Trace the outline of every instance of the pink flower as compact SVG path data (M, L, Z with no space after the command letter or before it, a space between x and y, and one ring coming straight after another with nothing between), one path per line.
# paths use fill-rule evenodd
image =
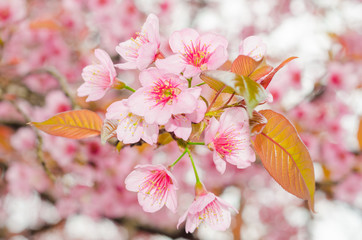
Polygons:
M185 229L186 233L192 233L200 224L204 222L209 225L213 229L221 231L225 231L230 225L231 221L231 217L229 209L230 208L234 209L237 212L233 207L221 199L210 192L206 192L198 196L197 195L195 200L181 218L179 219L177 227L186 220L186 224Z
M146 143L151 144L157 143L158 132L159 130L157 124L148 124L144 121L143 117L138 116L130 112L129 107L128 100L124 99L113 103L108 107L106 115L106 119L118 119L119 123L117 130L117 138L125 144L136 143L142 138Z
M88 95L87 101L95 101L101 99L105 94L108 89L112 87L116 76L116 71L114 67L111 59L108 54L104 51L100 49L95 49L95 57L99 60L100 64L89 65L83 69L82 76L85 81L77 90L78 96L83 97Z
M221 115L220 122L214 118L212 118L205 132L205 143L210 149L214 150L213 159L217 169L220 173L224 173L226 166L225 161L237 166L237 168L245 168L255 161L255 154L250 145L250 133L247 112L242 108L229 108Z
M127 177L125 181L126 187L127 190L135 192L138 192L138 198L139 204L143 207L144 211L149 212L155 212L161 209L164 205L172 211L175 212L177 207L177 203L176 190L178 189L177 182L175 178L170 171L167 170L164 166L160 165L138 165Z
M228 55L226 50L228 43L226 39L217 35L208 33L208 34L199 35L194 29L186 29L174 32L169 39L169 43L172 50L176 54L166 58L157 60L156 62L157 68L166 69L171 72L178 74L182 72L185 77L189 78L197 75L204 70L214 70L221 66L227 59Z
M165 127L166 131L170 132L174 132L174 133L178 138L182 138L183 140L187 141L191 134L192 130L192 122L197 123L198 123L204 119L204 116L207 108L205 102L201 100L198 100L198 104L197 107L193 113L189 114L183 114L173 115L170 120L166 123Z
M128 104L132 113L144 117L146 122L150 124L156 123L160 125L166 124L170 119L172 115L193 113L197 106L197 100L199 97L202 89L198 87L192 88L188 88L188 82L181 76L177 75L155 68L149 68L149 69L142 71L140 75L140 79L142 86L128 98Z
M158 18L154 14L150 14L147 19L142 28L141 32L136 33L137 36L136 39L131 38L131 39L121 43L116 47L116 51L128 62L125 63L117 64L116 67L123 69L136 69L143 70L147 68L155 59L159 52L160 43L159 28L159 22Z
M239 48L239 54L248 56L252 58L256 61L260 61L264 56L266 52L266 45L262 40L260 37L254 36L250 36L240 43Z

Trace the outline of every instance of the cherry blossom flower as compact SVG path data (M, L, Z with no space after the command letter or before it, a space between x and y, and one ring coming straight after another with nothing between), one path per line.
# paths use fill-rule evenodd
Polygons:
M166 58L167 59L158 59L156 62L156 66L162 69L166 69L171 72L178 74L182 72L186 78L194 77L204 70L214 70L221 66L227 59L228 55L226 50L228 43L226 39L218 35L209 33L200 35L194 29L186 29L174 32L169 39L169 43L172 50L176 54Z
M173 212L175 212L177 207L177 200L176 191L178 188L177 182L175 178L170 171L167 170L164 166L160 165L147 165L140 165L136 166L135 170L130 173L125 180L126 188L128 191L138 192L138 198L139 204L143 207L144 211L149 212L155 212L161 209L164 205L168 208Z
M203 120L206 110L206 105L204 101L198 99L198 103L197 107L193 113L189 114L183 114L173 115L170 119L165 126L166 131L170 132L174 132L174 133L177 137L181 138L186 141L190 136L192 131L192 122L194 123L198 123Z
M237 168L245 168L255 161L255 154L250 145L250 134L247 114L245 110L241 108L229 108L222 114L219 121L214 118L212 118L205 132L205 143L210 149L214 150L213 159L217 169L220 173L224 173L226 166L225 161L237 166Z
M128 144L135 143L142 139L149 144L153 144L157 142L158 133L159 129L157 124L147 124L143 118L130 112L128 100L124 99L113 103L108 107L106 115L106 119L116 119L120 122L117 129L117 136L118 140L123 142L124 144Z
M118 64L115 66L122 69L135 69L144 70L154 61L157 56L159 52L160 43L159 28L159 21L156 15L150 14L146 20L140 32L136 33L137 37L126 41L121 43L116 47L116 51L128 62L124 63Z
M179 220L177 227L186 220L186 224L185 229L186 233L192 233L200 224L204 222L212 228L220 231L224 231L230 226L231 220L231 215L229 209L230 208L234 209L237 213L237 210L220 198L216 196L212 193L204 190L206 192L199 194L189 208Z
M144 117L146 122L150 124L156 123L162 125L166 124L170 119L172 115L193 113L197 106L197 100L199 97L202 89L198 87L188 88L188 82L181 76L177 75L155 68L149 68L149 69L142 71L140 75L140 79L142 86L128 98L128 104L132 113Z
M262 40L260 37L255 36L251 36L243 40L241 42L239 46L239 54L248 56L252 58L256 61L260 61L264 56L266 53L266 45Z
M95 49L95 57L99 60L100 64L96 64L90 65L84 68L82 74L82 78L86 81L77 89L78 96L83 97L88 95L87 101L95 101L101 99L105 94L108 89L112 87L116 77L116 71L114 67L111 59L105 51L100 49Z

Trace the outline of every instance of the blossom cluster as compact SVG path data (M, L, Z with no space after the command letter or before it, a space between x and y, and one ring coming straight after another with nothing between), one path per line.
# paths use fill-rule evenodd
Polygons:
M177 196L176 191L178 187L177 179L172 175L172 170L179 160L187 153L193 164L196 178L195 193L195 201L180 219L179 224L186 220L186 232L192 232L203 222L218 230L224 230L229 227L231 218L229 210L234 208L212 193L206 190L199 177L189 148L193 145L206 145L213 153L213 160L216 168L222 175L226 168L226 162L240 169L248 168L255 159L255 154L251 146L249 120L245 106L226 106L235 97L229 93L229 101L225 103L225 107L216 108L206 100L211 97L201 93L207 91L200 78L202 72L220 69L228 59L227 47L229 42L223 37L213 33L199 33L193 29L182 29L171 34L168 42L172 53L168 55L161 49L158 17L150 13L140 32L136 32L136 37L121 43L115 49L125 62L114 64L105 50L95 49L95 55L98 62L83 69L82 76L85 82L78 88L78 96L88 96L86 101L93 101L101 99L110 88L131 90L132 94L126 99L114 102L108 107L105 117L107 121L115 122L114 136L123 144L145 143L156 146L161 132L166 132L183 147L184 152L175 162L167 167L160 165L138 165L125 180L126 188L130 191L138 192L138 200L145 212L154 212L160 210L164 205L175 213L177 206ZM246 39L240 43L239 55L247 56L257 61L262 61L266 51L266 46L259 38L254 36ZM123 71L131 69L140 70L139 79L140 87L135 90L117 78L116 69ZM204 126L199 129L198 138L203 137L204 142L193 142L195 130L195 126ZM211 114L216 110L217 114ZM214 100L219 96L215 95Z

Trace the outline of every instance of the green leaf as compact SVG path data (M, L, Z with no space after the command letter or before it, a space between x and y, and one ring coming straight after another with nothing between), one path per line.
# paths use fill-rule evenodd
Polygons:
M201 79L205 81L208 85L217 91L226 85L227 87L222 91L224 92L231 93L235 92L236 94L242 96L245 100L246 105L250 118L252 115L253 109L261 102L267 98L267 93L265 89L258 83L249 78L250 77L241 76L232 72L216 70L211 71L206 71L201 75Z
M235 80L235 89L238 94L244 97L246 104L247 110L250 117L252 117L254 108L261 102L266 100L267 96L267 93L265 89L258 83L254 81L248 77L246 77L238 75Z

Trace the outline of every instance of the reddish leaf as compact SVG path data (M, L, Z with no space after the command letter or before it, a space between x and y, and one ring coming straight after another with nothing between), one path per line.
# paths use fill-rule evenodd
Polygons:
M261 134L257 135L254 142L254 146L257 153L260 157L265 168L276 181L287 191L300 198L308 200L309 207L314 213L314 203L315 181L313 164L308 151L298 135L293 125L282 115L271 110L262 110L260 112L268 121Z
M46 19L41 19L35 20L29 23L30 30L31 29L41 29L56 30L60 30L61 28L58 23L55 22L54 19L50 19L44 18Z
M243 55L239 55L234 61L232 64L231 71L239 75L244 76L249 76L258 66L260 62L255 61L254 59L248 56Z
M102 126L102 121L100 117L95 113L91 111L87 110L76 110L74 111L69 111L58 114L43 122L31 122L30 124L43 131L49 134L73 139L80 139L100 135Z
M255 81L258 80L268 74L273 70L273 69L274 68L269 65L263 65L265 66L260 66L252 73L251 73L249 77L253 80Z
M253 113L252 118L249 119L249 123L250 129L252 135L260 134L264 128L267 122L267 120L263 115L256 111L253 111Z
M294 59L298 58L296 57L291 57L283 61L280 65L273 69L269 75L265 77L261 83L261 85L265 88L267 88L274 76L278 71L288 63Z

